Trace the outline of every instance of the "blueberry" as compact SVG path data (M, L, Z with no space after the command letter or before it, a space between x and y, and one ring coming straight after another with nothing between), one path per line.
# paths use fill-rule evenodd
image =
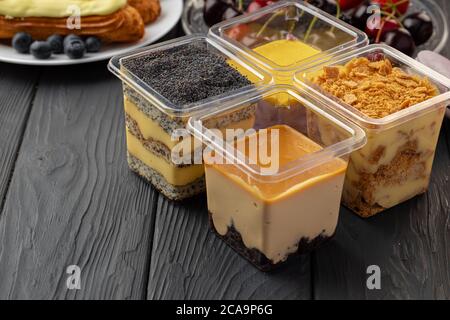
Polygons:
M60 35L54 34L56 35L51 35L51 36L47 38L47 42L50 44L53 53L58 54L63 53L64 49L63 44L63 37Z
M100 49L102 44L100 40L101 39L99 39L95 37L89 37L85 40L86 48L87 52L98 52Z
M70 34L65 37L63 42L63 46L66 47L67 44L74 40L81 41L82 41L81 37L77 36L79 35L74 34Z
M52 53L52 49L49 43L45 41L36 41L34 42L33 42L30 48L30 51L33 56L38 59L49 59Z
M33 40L30 34L24 32L20 32L20 33L15 34L13 38L12 39L12 45L14 49L20 53L29 53L31 44L32 44Z
M81 40L76 40L74 39L66 45L64 47L64 51L67 56L71 59L79 59L83 57L85 53L86 49L84 42L80 39Z

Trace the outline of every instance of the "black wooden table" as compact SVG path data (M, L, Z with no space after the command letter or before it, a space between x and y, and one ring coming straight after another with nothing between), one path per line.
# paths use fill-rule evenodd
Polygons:
M182 203L171 203L127 168L121 83L107 71L105 62L66 68L37 68L0 64L0 299L241 299L387 299L391 298L450 299L450 120L445 119L440 137L429 192L373 218L364 221L343 208L336 236L328 245L271 274L260 273L209 231L205 196ZM381 270L381 290L369 290L366 285L368 265L378 265ZM69 290L66 284L70 264L81 268L81 290ZM438 0L450 14L450 3L446 0ZM450 57L450 47L444 53Z

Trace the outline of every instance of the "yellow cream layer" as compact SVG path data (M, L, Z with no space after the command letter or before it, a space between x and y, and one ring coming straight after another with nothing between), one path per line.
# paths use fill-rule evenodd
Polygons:
M145 140L152 139L161 142L167 146L171 151L179 142L179 141L172 139L171 135L164 130L157 121L153 120L144 113L132 102L125 96L124 101L125 112L137 123L140 131L143 136ZM250 117L238 122L234 122L226 126L226 129L245 129L252 128L254 123L254 117ZM190 139L185 139L186 143L191 143L193 149L194 147L194 143L192 143ZM223 134L225 129L221 129ZM197 143L196 144L201 146L201 143Z
M253 50L280 67L288 67L320 53L321 51L298 40L284 40L276 40L265 44L255 48ZM293 74L289 74L284 72L274 71L272 70L275 84L284 84L293 85ZM272 102L278 105L289 105L290 99L288 95L284 94L277 94L272 97ZM256 62L255 62L260 68L265 68ZM242 67L238 70L243 73Z
M300 41L296 40L289 40L283 39L270 42L258 47L254 48L253 50L279 66L283 67L287 67L297 63L298 62L320 53L321 51L306 44Z
M162 175L167 182L175 186L183 186L193 182L204 175L204 170L203 165L194 165L186 167L177 167L170 164L164 159L147 150L137 138L133 135L132 135L127 128L126 132L127 142L127 148L129 153L140 160L145 164Z
M125 112L134 120L135 120L144 139L151 139L159 141L166 145L170 150L179 142L172 139L171 135L166 132L159 124L158 122L153 120L144 113L132 102L125 96L124 99L124 104Z
M19 18L26 17L42 17L61 18L70 16L76 14L73 10L73 8L79 8L81 16L104 15L108 15L113 13L124 7L127 3L127 0L0 0L0 15Z

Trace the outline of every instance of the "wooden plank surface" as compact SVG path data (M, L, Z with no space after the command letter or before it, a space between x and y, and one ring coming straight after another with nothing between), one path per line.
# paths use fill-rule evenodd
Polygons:
M23 135L37 84L39 72L38 68L33 68L0 63L0 213L3 206L5 194L8 188L15 162L17 158L17 154Z
M202 196L182 203L174 203L160 196L158 200L153 247L148 290L148 299L311 299L310 263L309 256L303 256L291 264L282 268L271 274L267 274L259 271L242 258L211 232L209 228L206 203L206 197Z
M364 220L354 215L346 209L342 209L340 223L336 237L332 243L313 254L314 292L314 299L450 299L450 242L449 221L450 205L449 201L450 179L450 154L444 132L439 142L429 191L424 195L415 198L372 218ZM381 290L368 290L366 286L367 275L366 270L369 265L378 265L381 271Z
M156 194L151 187L129 171L126 164L122 96L120 82L107 72L105 63L67 68L46 69L40 82L0 222L0 299L58 299L62 298L77 299L96 298L132 299L145 298L146 292ZM81 269L81 290L68 290L66 286L66 268L70 265L78 265Z

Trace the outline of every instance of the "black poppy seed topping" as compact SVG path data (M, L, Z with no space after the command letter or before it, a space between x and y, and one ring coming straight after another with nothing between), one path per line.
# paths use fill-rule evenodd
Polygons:
M185 105L203 100L207 98L217 96L252 84L245 76L229 65L226 59L219 55L207 50L206 46L202 46L195 44L188 44L186 45L152 53L148 55L129 60L124 62L124 67L175 105L181 108Z

